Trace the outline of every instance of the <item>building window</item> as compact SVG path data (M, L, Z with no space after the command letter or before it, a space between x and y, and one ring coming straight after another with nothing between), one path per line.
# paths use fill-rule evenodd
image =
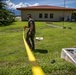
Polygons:
M39 13L39 18L42 18L42 13Z
M46 12L44 17L47 18L48 18L48 14Z
M50 14L50 18L53 18L53 14Z

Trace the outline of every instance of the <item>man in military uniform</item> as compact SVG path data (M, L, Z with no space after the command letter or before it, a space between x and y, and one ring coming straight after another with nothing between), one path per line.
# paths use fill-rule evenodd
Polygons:
M28 14L27 16L28 20L28 24L27 28L29 28L28 32L27 30L26 41L29 46L31 50L35 50L35 48L34 38L35 34L35 23L31 16L31 14ZM25 25L24 29L26 27Z

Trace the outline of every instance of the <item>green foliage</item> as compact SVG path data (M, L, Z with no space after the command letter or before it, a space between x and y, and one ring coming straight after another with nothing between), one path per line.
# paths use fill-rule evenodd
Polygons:
M35 37L43 37L43 40L41 41L35 40L36 50L34 51L33 52L35 56L37 61L45 73L45 75L75 75L76 73L76 67L72 64L71 63L66 61L62 59L61 58L61 52L62 48L68 48L72 47L76 45L76 34L75 36L76 32L76 23L69 24L71 23L69 22L65 22L65 26L67 27L66 29L60 28L54 28L50 26L46 25L46 23L44 22L36 22L36 33ZM26 24L27 26L27 22L14 22L12 25L3 27L0 27L0 75L32 75L32 70L31 72L32 66L30 62L29 62L25 47L24 46L22 35L23 35L23 28ZM52 22L56 25L59 26L59 25L62 26L61 22ZM55 62L53 63L50 62L53 60L55 60ZM68 27L70 27L73 29L68 29ZM25 31L25 36L26 34L27 28Z
M5 9L6 4L2 1L6 1L5 0L1 1L3 0L0 0L0 26L5 25L3 26L9 25L13 22L15 21L15 17L14 13L10 11Z

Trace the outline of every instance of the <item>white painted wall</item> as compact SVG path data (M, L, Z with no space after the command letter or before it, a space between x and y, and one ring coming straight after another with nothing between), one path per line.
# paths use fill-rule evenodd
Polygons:
M21 16L22 20L27 20L27 14L31 14L33 19L35 20L39 20L43 21L41 20L54 21L59 21L61 19L59 18L64 16L65 17L65 21L69 15L70 18L71 16L72 11L64 11L66 12L62 11L54 11L50 10L46 11L45 9L45 11L41 10L22 10L21 12ZM39 13L42 13L43 17L41 18L39 18ZM48 18L44 18L45 13L49 14L48 15ZM50 18L50 14L53 13L53 18Z

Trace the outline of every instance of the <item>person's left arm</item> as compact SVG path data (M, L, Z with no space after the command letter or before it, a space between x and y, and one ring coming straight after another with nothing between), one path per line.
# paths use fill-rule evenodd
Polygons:
M30 35L33 29L33 22L31 20L30 23L29 34Z

